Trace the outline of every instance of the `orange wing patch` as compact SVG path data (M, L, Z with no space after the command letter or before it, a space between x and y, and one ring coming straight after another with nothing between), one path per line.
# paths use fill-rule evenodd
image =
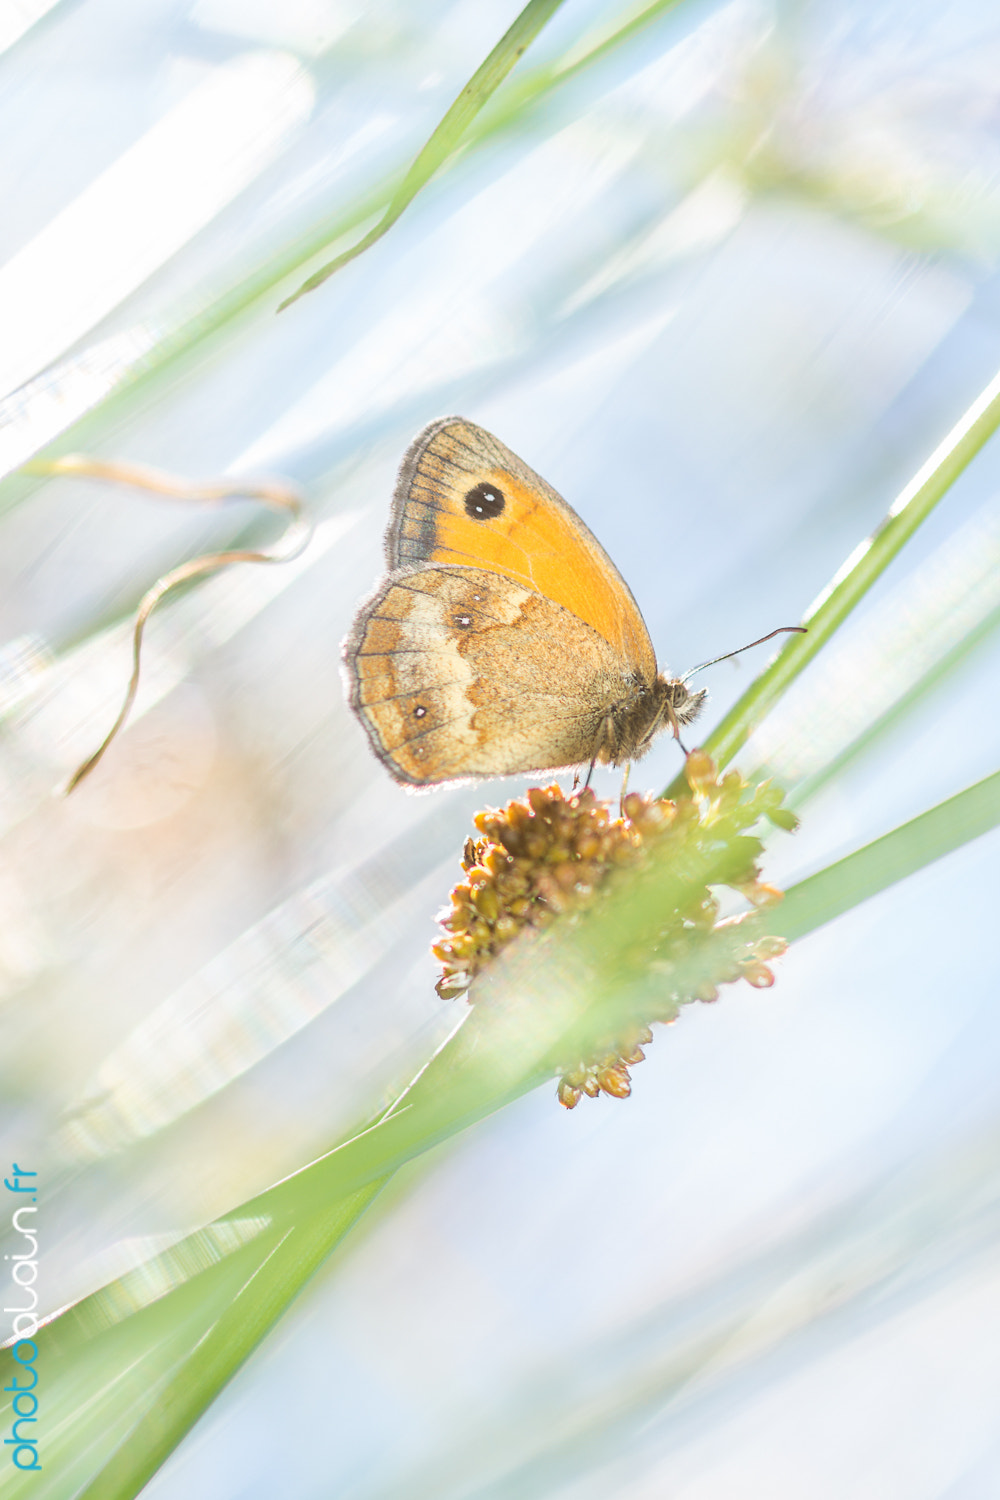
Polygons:
M453 564L490 569L560 604L598 632L643 680L651 684L656 674L655 655L642 616L627 585L595 538L557 492L490 433L461 418L445 418L428 426L414 441L403 460L396 489L387 543L389 569L429 563Z

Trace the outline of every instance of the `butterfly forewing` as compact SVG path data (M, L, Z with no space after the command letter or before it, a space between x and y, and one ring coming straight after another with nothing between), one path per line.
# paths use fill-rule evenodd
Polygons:
M655 656L646 627L630 590L596 539L558 493L494 436L466 420L453 417L433 422L416 438L404 458L395 493L386 549L390 569L429 563L476 566L492 570L563 606L604 637L641 681L652 682L656 672Z

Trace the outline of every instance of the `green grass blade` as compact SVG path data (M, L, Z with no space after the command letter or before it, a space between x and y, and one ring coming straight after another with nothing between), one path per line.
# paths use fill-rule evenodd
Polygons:
M227 336L283 283L328 246L354 232L378 214L380 223L399 188L396 175L369 187L354 202L320 219L308 233L274 254L209 305L182 317L162 333L158 342L133 368L122 372L116 386L91 409L69 424L50 449L53 454L72 448L89 449L99 446L108 428L128 415L139 401L151 401L167 384L181 377L187 361ZM658 0L579 56L570 56L570 60L535 69L515 87L496 95L489 120L478 114L462 143L463 150L477 150L520 121L560 85L581 74L683 0ZM0 510L12 508L31 496L38 488L39 480L19 470L1 477ZM366 240L351 248L351 257L361 253Z
M789 889L780 911L779 923L782 934L791 939L801 937L1000 824L1000 772L997 772Z
M312 1220L290 1228L246 1282L224 1312L206 1332L156 1395L153 1403L133 1427L107 1463L79 1493L79 1500L131 1500L144 1486L269 1331L339 1241L363 1213L383 1184L377 1181L351 1197L337 1203Z
M280 304L279 311L318 286L376 242L392 227L415 197L462 142L470 124L564 0L530 0L526 6L459 94L412 163L379 221L361 240L315 272L288 298Z
M803 617L809 633L791 635L771 663L759 675L707 739L704 747L721 766L729 763L761 721L842 624L1000 425L1000 373L997 374L898 496L884 520L852 554ZM675 797L684 787L683 776L676 777L667 794Z
M456 99L413 162L380 219L362 239L321 268L279 306L279 311L319 285L378 241L388 231L430 179L461 145L480 145L559 87L640 33L661 16L680 5L683 0L657 0L580 55L564 62L532 70L511 93L505 104L475 130L473 124L524 51L563 0L532 0Z
M576 49L571 49L567 57L543 66L524 71L491 105L476 122L470 131L470 145L490 136L516 118L520 117L555 90L632 39L661 17L682 4L685 0L656 0L578 55L573 55Z
M1000 606L983 618L970 630L904 694L819 770L794 786L789 798L797 810L903 722L940 686L1000 629Z

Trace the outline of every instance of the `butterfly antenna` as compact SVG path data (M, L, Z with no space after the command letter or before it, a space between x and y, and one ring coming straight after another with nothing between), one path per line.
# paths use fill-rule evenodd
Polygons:
M680 680L686 682L697 673L712 665L735 656L749 649L765 642L782 633L807 633L806 627L797 626L793 627L779 627L766 635L742 647L702 663L684 674Z

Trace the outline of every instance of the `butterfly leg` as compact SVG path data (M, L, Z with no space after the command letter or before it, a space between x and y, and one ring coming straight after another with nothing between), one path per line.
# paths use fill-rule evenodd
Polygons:
M672 703L668 699L665 704L665 712L674 737L677 742L679 747L686 758L690 752L687 749L680 737L679 729L680 727L678 718Z
M619 799L620 815L623 819L625 816L624 802L630 774L631 766L631 761L627 761L625 764Z

